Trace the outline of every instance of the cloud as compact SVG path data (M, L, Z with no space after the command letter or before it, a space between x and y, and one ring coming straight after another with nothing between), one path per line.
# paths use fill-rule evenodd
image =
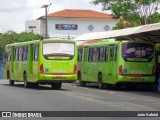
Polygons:
M42 16L46 13L45 12L44 8L41 8L42 5L52 3L52 4L49 9L49 13L50 13L64 9L91 9L99 11L101 10L101 6L100 5L96 6L89 3L93 0L13 0L6 0L4 1L0 1L0 17L1 15L0 24L0 32L4 32L8 30L20 31L24 30L25 26L25 21L28 20L34 20L41 16Z

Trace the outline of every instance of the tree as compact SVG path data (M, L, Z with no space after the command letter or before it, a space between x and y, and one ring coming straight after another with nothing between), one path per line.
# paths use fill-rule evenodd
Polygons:
M127 27L143 25L153 23L160 22L160 15L158 11L160 8L160 0L94 0L90 3L97 5L98 4L102 4L103 6L103 10L111 10L113 14L114 18L122 20L120 22L124 20L128 22L127 23L126 25L122 25ZM119 23L115 26L117 26L121 23Z
M35 34L31 32L31 33L24 32L20 33L19 34L15 32L10 30L11 31L9 31L5 33L0 36L0 58L1 60L5 50L5 46L8 44L9 44L17 42L22 42L41 39L43 38L41 35Z

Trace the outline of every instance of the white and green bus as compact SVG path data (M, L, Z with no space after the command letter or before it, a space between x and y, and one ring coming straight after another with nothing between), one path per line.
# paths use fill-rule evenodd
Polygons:
M81 71L78 71L80 77L79 81L81 86L85 86L87 82L88 83L98 83L99 88L103 88L106 85L122 85L120 84L129 85L133 85L146 84L151 85L155 84L155 64L154 47L155 46L150 43L145 42L125 41L115 41L114 39L111 39L107 40L103 40L100 42L89 44L85 44L83 47L82 62L82 66Z
M63 81L68 83L73 82L77 80L77 46L75 41L64 39L47 39L45 40L40 40L30 41L18 43L10 44L6 45L5 49L6 55L6 64L4 70L4 75L9 81L11 85L15 85L14 84L15 81L19 81L24 82L24 87L29 87L30 85L47 84L51 84L52 89L60 89L62 85Z

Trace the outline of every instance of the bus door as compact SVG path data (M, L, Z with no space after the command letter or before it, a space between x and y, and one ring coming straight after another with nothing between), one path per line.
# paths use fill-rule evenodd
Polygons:
M82 80L88 81L86 80L88 80L88 58L89 48L85 47L83 52L83 56L82 59L83 57L82 62L83 60L82 67Z
M108 80L112 80L114 76L114 74L115 68L114 70L115 66L114 67L115 59L115 45L110 45L109 47L109 51L107 52L109 52L108 56L109 54L108 59Z
M160 46L158 46L160 45L156 46L156 52L155 50L156 60L156 78L157 82L160 76Z
M11 68L11 73L14 73L14 65L17 58L17 52L19 52L15 50L18 50L14 47L12 47L11 52L11 60L10 64Z
M3 78L6 79L7 79L7 64L6 66L7 58L7 53L6 51L3 55L2 64L0 64L1 65L0 68L1 66L0 71L2 70L2 69L1 69L3 65L3 68Z
M28 62L29 70L29 74L33 74L33 59L34 45L32 43L29 48L28 53L29 58L27 59L29 59Z

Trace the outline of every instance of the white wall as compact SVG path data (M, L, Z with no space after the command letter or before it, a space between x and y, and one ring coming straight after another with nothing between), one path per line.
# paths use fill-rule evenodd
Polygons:
M41 21L39 20L27 20L25 23L25 28L26 32L34 32L36 34L41 34L40 27L40 25ZM32 28L31 29L31 27L32 27Z
M92 32L105 32L104 27L104 26L108 25L110 27L110 31L114 25L118 22L117 21L113 19L103 19L105 20L99 19L78 19L74 18L76 19L66 18L48 18L48 33L50 37L56 36L54 35L57 34L58 36L58 34L62 35L63 34L64 36L68 36L68 34L71 36L78 36L83 34L91 32L88 29L88 27L90 24L93 25L94 29L95 30L91 31ZM55 24L77 24L78 26L78 30L56 30L55 28Z
M86 33L95 32L105 32L104 27L104 26L108 25L110 27L110 31L114 25L118 22L117 21L113 19L95 19L75 18L48 18L48 33L50 37L68 37L68 35L72 38L74 38L78 36ZM37 34L45 35L45 24L44 20L27 20L26 23L25 28L26 26L26 32L32 32L32 31ZM74 24L78 25L78 30L59 30L55 29L55 25L58 24ZM89 32L88 27L90 24L93 25L94 28L93 31L90 31ZM36 26L36 28L29 28L29 26Z

